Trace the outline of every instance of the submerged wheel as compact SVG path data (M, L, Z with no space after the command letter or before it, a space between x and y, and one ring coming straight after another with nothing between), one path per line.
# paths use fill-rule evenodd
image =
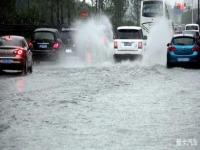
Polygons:
M167 60L167 66L166 64L167 68L172 68L174 66L169 62Z
M29 72L28 71L27 60L24 65L22 70L22 74L25 75Z
M33 68L32 64L29 68L29 72L32 73L33 72Z
M120 57L116 55L113 55L114 62L117 63L121 61Z

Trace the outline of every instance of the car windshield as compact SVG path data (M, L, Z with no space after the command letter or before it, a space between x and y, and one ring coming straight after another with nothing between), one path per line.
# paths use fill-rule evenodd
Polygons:
M162 16L163 14L163 2L161 1L145 1L143 4L143 9L142 13L144 17L149 17Z
M195 39L191 37L177 37L173 39L172 43L175 45L193 45L195 43Z
M120 39L142 39L142 34L141 30L127 29L120 29L122 30L118 30L117 38L118 37Z
M0 47L9 46L20 46L21 48L22 44L22 41L19 39L14 38L10 37L0 37Z
M34 39L37 40L54 40L54 34L51 32L47 32L41 31L43 32L39 31L41 32L35 32L34 35Z
M186 30L198 30L198 26L186 26Z

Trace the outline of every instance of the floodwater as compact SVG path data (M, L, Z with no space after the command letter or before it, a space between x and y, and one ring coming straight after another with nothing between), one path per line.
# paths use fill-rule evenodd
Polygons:
M129 62L124 62L116 64L95 65L87 66L80 65L71 66L70 64L66 65L41 64L34 67L34 73L23 77L19 74L4 74L0 76L0 149L3 150L70 150L117 150L115 149L124 150L165 150L174 149L178 150L199 149L200 129L200 103L199 99L200 95L200 70L179 68L167 69L164 65L143 66L139 63Z

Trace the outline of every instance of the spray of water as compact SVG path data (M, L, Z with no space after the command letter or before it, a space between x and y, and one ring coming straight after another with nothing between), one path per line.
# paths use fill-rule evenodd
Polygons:
M172 36L172 32L171 28L167 19L161 18L153 27L152 25L151 31L148 37L148 39L146 45L143 61L143 65L154 65L158 64L161 65L165 65L166 63L167 43L169 43Z
M74 40L76 44L77 50L77 54L81 59L84 62L92 64L101 63L112 60L112 41L113 37L112 26L107 16L101 15L102 16L97 16L89 18L88 20L82 21L78 21L73 25L78 29L76 35L74 36Z

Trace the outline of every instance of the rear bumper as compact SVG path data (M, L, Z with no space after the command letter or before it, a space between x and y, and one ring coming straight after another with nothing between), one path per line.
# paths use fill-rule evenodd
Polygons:
M54 49L50 50L31 50L34 56L35 55L52 55L56 53L57 53L58 50L52 50Z
M32 50L33 58L35 59L42 58L40 59L45 59L50 57L51 58L57 58L59 54L59 51L61 50L56 50L52 49L54 50Z
M172 52L173 53L168 52L167 55L167 59L168 63L179 64L184 63L182 64L191 63L200 63L200 56L198 52L194 52L193 54L189 55L177 55Z
M135 50L126 50L114 49L114 55L143 55L143 49Z
M7 70L5 69L12 70L22 70L24 66L24 61L25 63L24 59L20 58L0 58L0 70ZM9 59L9 62L4 62L4 60L7 60L5 59Z

